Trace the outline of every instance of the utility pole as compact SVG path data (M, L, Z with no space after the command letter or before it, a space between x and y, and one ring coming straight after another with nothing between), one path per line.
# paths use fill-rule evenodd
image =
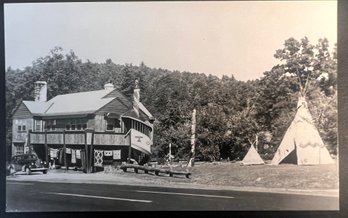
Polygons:
M192 115L192 119L191 123L192 121L191 132L191 149L190 158L187 166L189 167L193 167L194 166L195 150L195 137L196 121L196 109L194 109Z

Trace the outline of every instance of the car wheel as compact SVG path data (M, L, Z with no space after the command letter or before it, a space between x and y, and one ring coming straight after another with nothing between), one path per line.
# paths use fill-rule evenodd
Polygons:
M43 174L47 174L47 170L45 170L44 169Z
M25 170L26 174L29 175L31 174L31 171L29 167L28 166Z

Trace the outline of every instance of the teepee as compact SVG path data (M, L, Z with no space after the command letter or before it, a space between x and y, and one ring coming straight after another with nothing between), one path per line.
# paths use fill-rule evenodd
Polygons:
M276 165L283 163L292 163L300 165L330 164L334 162L330 155L321 138L317 129L314 124L312 117L308 109L307 104L303 95L300 96L297 107L297 111L294 119L289 127L286 132L275 154L271 164Z
M242 161L241 165L253 165L264 164L264 161L263 161L254 147L252 143L251 146L249 150L246 155Z

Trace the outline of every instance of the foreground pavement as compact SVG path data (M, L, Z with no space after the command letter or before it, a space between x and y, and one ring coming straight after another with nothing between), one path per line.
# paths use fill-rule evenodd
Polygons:
M339 201L338 197L278 193L256 192L250 191L212 190L204 189L182 188L154 187L141 186L97 183L77 183L68 183L60 181L49 182L27 181L22 181L10 179L6 183L6 212L27 212L70 211L180 211L185 211L189 210L202 211L212 210L249 211L255 210L260 211L265 211L270 210L274 211L281 210L339 210ZM28 177L35 178L35 176L29 176Z

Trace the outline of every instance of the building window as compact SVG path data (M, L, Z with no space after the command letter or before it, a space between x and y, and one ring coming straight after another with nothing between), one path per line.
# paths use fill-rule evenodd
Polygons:
M24 145L15 145L15 153L16 155L20 154L24 154Z
M39 120L35 120L35 131L41 131L41 121Z
M18 125L17 127L17 131L20 132L25 132L26 130L26 126L24 125Z
M112 131L114 127L113 124L107 124L107 130L111 131L110 130Z
M86 121L88 120L76 119L72 119L70 120L66 123L65 128L66 130L77 131L75 130L79 131L83 130L87 128L87 124Z
M52 128L50 127L52 126L48 125L46 126L46 130L50 131L49 130Z
M116 125L115 126L116 122L115 119L108 119L106 120L107 124L106 129L108 131L113 131Z

